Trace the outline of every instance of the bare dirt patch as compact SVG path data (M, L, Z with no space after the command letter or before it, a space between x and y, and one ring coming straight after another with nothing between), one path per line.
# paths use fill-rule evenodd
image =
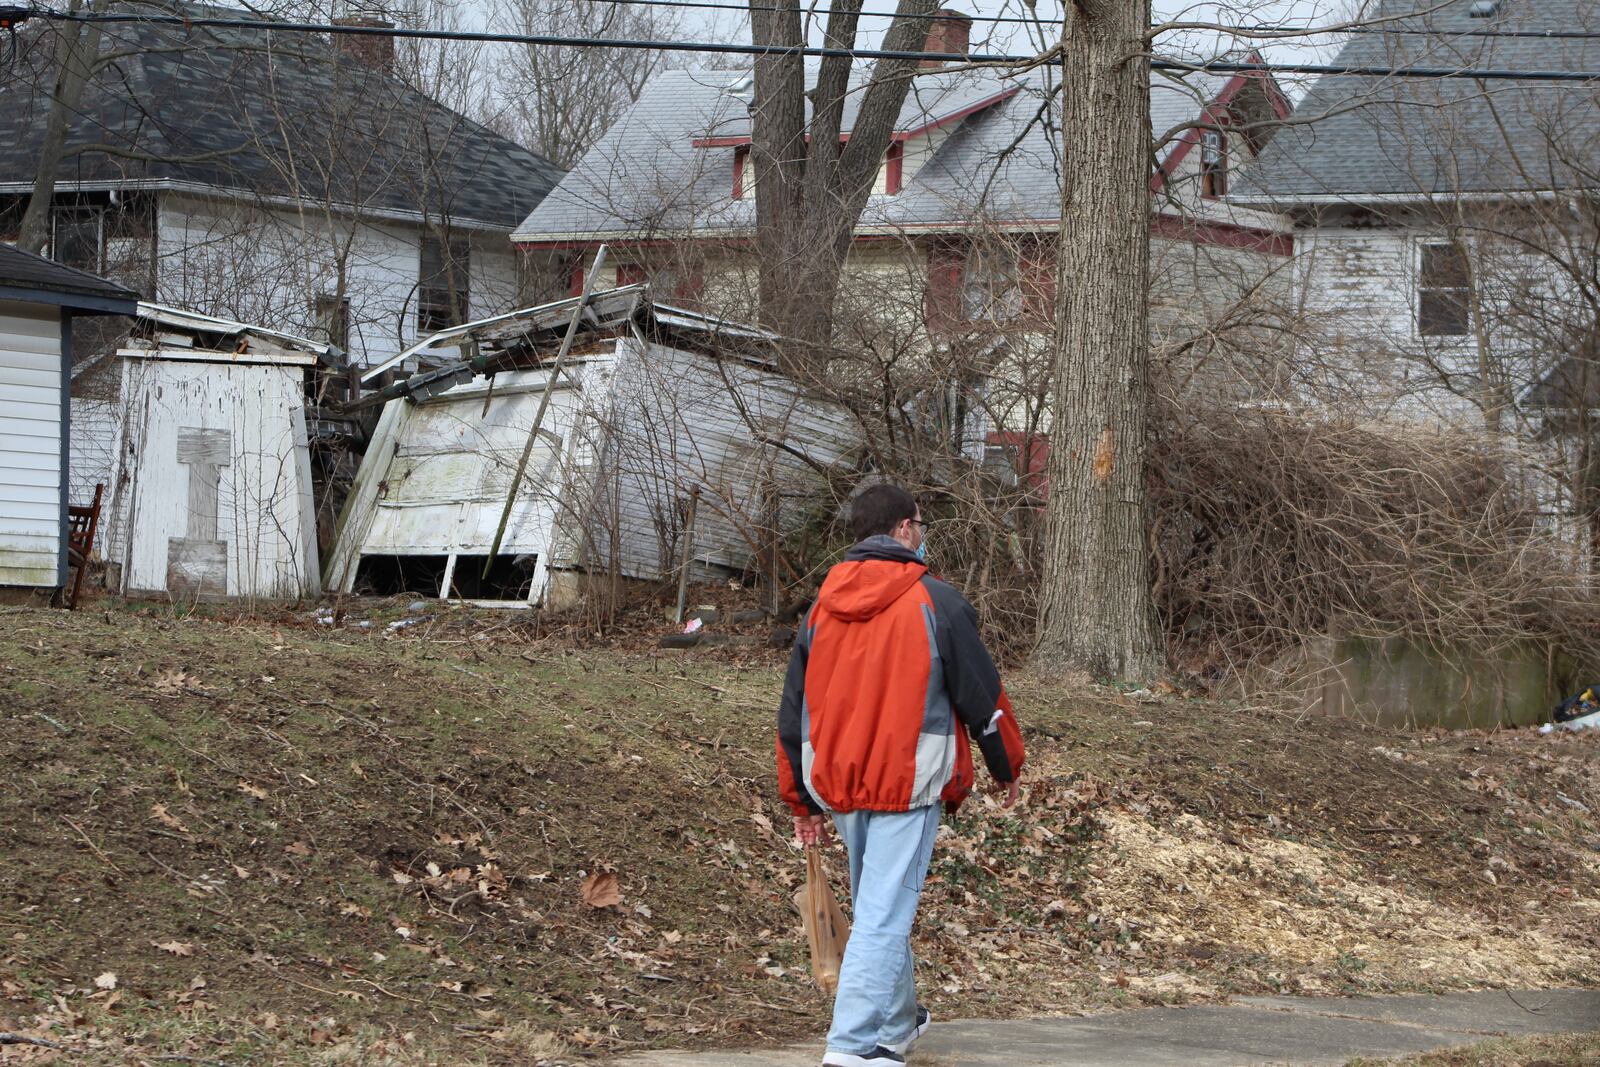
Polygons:
M803 868L775 794L770 740L782 655L578 648L495 614L440 612L391 632L405 606L367 613L370 627L318 624L310 612L265 619L181 617L168 610L103 602L90 612L13 611L0 615L0 833L0 1028L65 1046L0 1045L0 1062L130 1062L164 1053L227 1062L563 1063L653 1045L753 1045L818 1035L828 1007L809 982L791 899ZM1512 733L1415 735L1169 696L1147 705L1110 691L1019 677L1013 682L1033 755L1027 802L1014 816L979 800L945 826L917 938L922 987L939 1015L1034 1015L1272 990L1344 992L1600 981L1597 739ZM621 901L596 908L596 876L610 874Z

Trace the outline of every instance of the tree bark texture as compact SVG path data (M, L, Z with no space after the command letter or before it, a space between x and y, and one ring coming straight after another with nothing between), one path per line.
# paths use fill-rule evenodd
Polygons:
M1150 593L1145 481L1149 382L1148 301L1150 148L1148 32L1150 0L1077 0L1067 5L1062 44L1063 151L1049 488L1036 662L1049 670L1080 670L1115 679L1149 678L1165 668Z
M797 343L803 358L824 352L832 337L833 311L853 234L887 150L916 65L914 60L878 60L846 142L840 141L853 61L848 56L822 59L814 88L807 92L804 59L797 53L757 57L751 117L762 324ZM750 16L754 43L798 48L803 42L803 25L798 4L752 0ZM891 50L919 50L924 44L936 0L901 0L882 47ZM828 47L854 47L862 0L841 0L831 5L824 38ZM808 94L812 104L809 123L805 112Z

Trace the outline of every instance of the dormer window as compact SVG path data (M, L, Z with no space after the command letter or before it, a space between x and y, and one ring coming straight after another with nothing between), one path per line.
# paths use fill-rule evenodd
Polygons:
M1227 144L1226 133L1221 129L1207 128L1200 131L1201 164L1201 191L1203 197L1216 198L1227 194Z
M875 177L872 190L873 195L895 195L900 192L903 184L904 142L894 141L887 150L884 159ZM751 199L754 195L755 173L750 145L745 144L734 147L732 197L737 200Z

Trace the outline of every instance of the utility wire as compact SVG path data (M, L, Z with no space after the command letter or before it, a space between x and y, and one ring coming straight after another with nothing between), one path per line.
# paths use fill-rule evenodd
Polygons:
M1345 34L1366 34L1460 38L1549 39L1600 40L1600 30L1564 29L1447 29L1435 27L1410 27L1386 23L1381 25L1344 25L1322 26L1271 24L1226 26L1222 25L1180 24L1161 31L1166 33L1209 31L1231 36L1274 35L1277 39ZM613 5L725 11L747 14L753 11L780 12L794 9L770 4L719 3L714 0L598 0ZM980 15L965 15L967 20L977 23L1028 25L1055 28L1057 21L1033 16ZM855 13L858 17L892 19L902 17L932 21L941 17L938 13L902 16L899 12L863 10ZM54 14L46 9L0 7L0 12L13 11L44 18L65 18L65 14ZM800 12L805 15L827 16L835 13L829 8L811 8ZM6 27L0 18L0 30Z
M327 24L149 14L90 14L37 11L36 16L57 21L158 24L260 32L305 33L581 47L591 47L762 56L785 55L863 59L936 60L944 64L956 59L970 65L1017 66L1037 64L1042 60L1039 54L984 54L955 57L945 52L805 46L768 45L615 38ZM1600 82L1600 71L1362 65L1282 62L1194 61L1154 58L1153 69L1179 72L1292 74L1435 79L1511 80L1533 82Z

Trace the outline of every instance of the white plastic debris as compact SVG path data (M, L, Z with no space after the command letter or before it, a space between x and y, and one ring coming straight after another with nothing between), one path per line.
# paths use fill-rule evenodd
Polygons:
M1546 723L1539 728L1540 734L1547 734L1559 729L1573 732L1591 729L1600 729L1600 710L1585 716L1558 723Z
M683 633L688 634L698 632L703 626L703 621L699 618L695 618L688 621L684 628Z

